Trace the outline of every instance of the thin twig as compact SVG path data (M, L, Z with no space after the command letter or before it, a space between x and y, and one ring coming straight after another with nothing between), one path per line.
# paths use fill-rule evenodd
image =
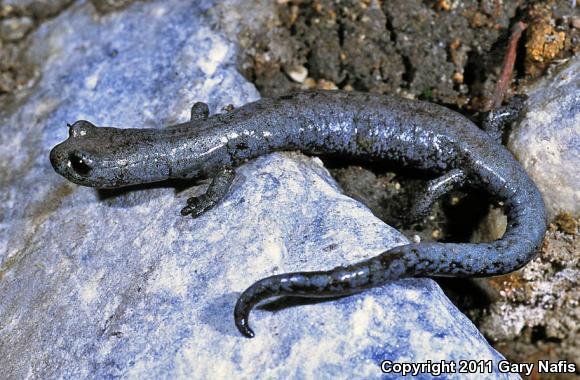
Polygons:
M519 21L511 28L511 34L509 39L505 57L504 58L502 66L502 70L495 87L491 102L491 106L494 108L501 106L505 94L510 81L517 53L517 46L523 32L527 27L526 23Z

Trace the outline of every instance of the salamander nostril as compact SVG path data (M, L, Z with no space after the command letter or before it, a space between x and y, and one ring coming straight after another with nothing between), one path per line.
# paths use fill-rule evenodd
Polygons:
M79 175L85 177L91 174L92 168L90 164L90 160L80 152L74 152L69 155L69 160L71 168Z

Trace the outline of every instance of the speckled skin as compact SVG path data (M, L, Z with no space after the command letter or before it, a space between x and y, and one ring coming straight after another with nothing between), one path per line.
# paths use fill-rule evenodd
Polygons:
M508 218L507 231L501 239L490 243L422 243L399 246L365 261L325 271L280 274L259 280L242 293L236 304L234 315L236 325L242 334L249 337L255 336L247 322L252 308L260 301L275 296L333 297L355 293L399 278L417 276L444 276L465 277L498 275L516 270L531 260L541 245L546 228L544 205L539 191L512 155L492 137L461 115L443 107L428 103L388 96L351 92L317 91L300 93L250 103L231 112L208 117L207 107L200 102L192 108L192 121L161 130L100 128L81 120L70 127L70 137L51 151L50 159L56 171L77 184L101 188L113 188L174 178L212 177L219 172L232 173L227 170L249 159L277 150L299 150L308 154L331 153L366 159L391 161L403 166L428 171L448 179L465 178L469 185L480 187L505 204ZM435 186L440 193L446 186Z

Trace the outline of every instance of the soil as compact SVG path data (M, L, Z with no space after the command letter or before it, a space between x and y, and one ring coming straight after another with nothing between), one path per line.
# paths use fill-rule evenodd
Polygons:
M518 363L545 360L556 362L563 359L580 367L580 328L578 322L580 318L580 239L578 235L579 219L574 219L568 214L562 214L550 225L540 256L520 270L508 275L495 277L486 281L491 291L497 295L483 308L471 307L463 310L478 326L480 330L508 359ZM533 379L578 379L577 374L532 374Z

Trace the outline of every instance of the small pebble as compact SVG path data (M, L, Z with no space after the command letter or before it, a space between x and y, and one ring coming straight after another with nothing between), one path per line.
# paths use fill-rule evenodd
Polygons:
M308 76L308 70L303 66L295 66L290 69L286 72L289 77L294 81L298 83L304 83L304 82Z
M132 0L91 0L91 1L97 10L101 12L110 12L115 10L120 9L130 4Z
M319 80L317 85L319 89L326 90L337 90L338 88L334 82L329 81L322 79L320 80Z
M32 28L34 24L31 18L27 17L18 17L16 18L10 18L0 21L0 39L7 41L17 41L23 38Z
M17 14L23 16L28 16L34 19L44 19L57 14L74 1L72 0L5 0L0 1L1 5L0 10L5 10L11 14Z
M312 89L316 87L316 81L312 78L309 77L308 79L307 77L302 85L303 90L304 89Z

